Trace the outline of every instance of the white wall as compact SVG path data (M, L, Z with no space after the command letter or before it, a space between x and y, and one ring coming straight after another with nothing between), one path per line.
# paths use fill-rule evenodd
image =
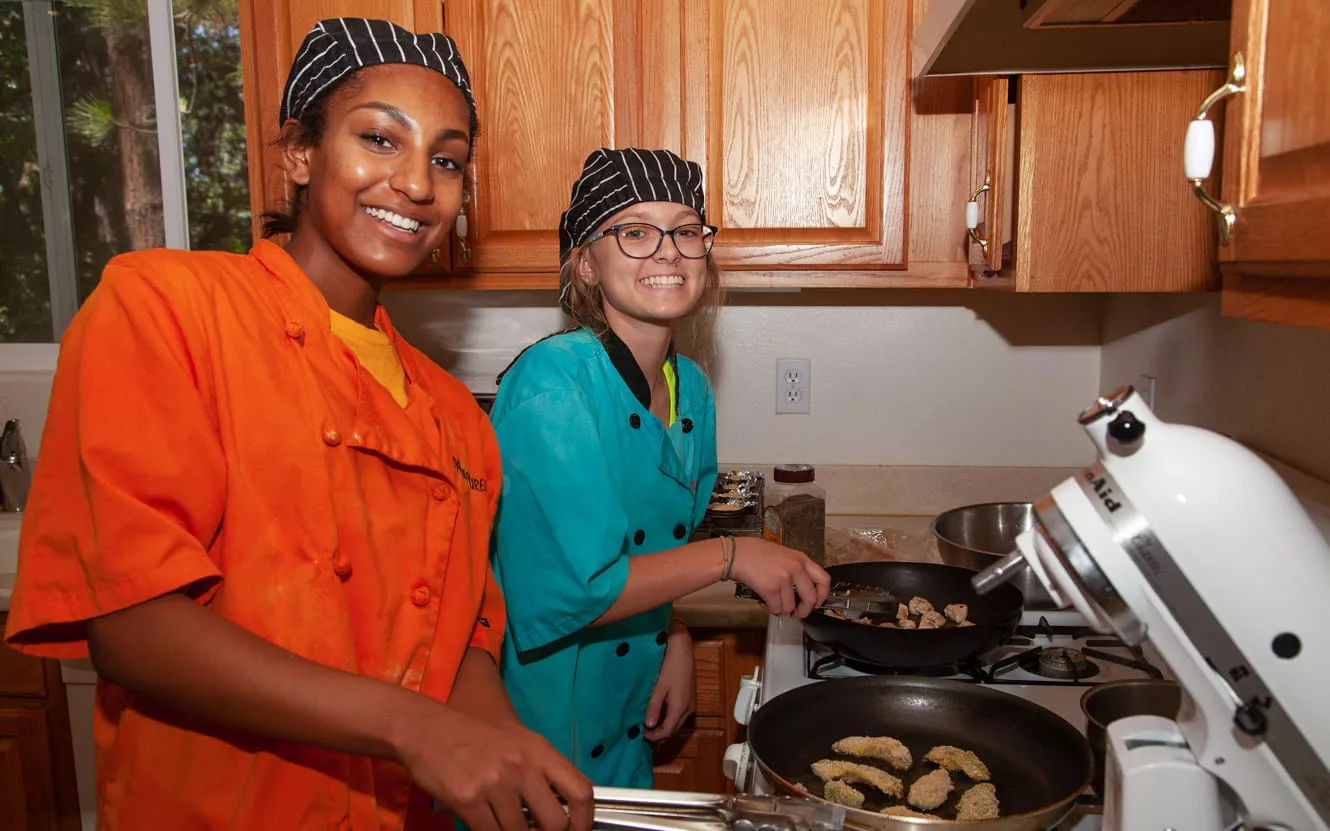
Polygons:
M1220 431L1263 453L1322 480L1330 480L1330 332L1220 317L1218 297L1212 296L1124 296L1112 298L1106 305L1100 377L1103 392L1134 381L1139 374L1153 374L1158 380L1156 410L1163 418Z
M1075 425L1075 416L1098 393L1100 302L1092 297L1010 296L980 292L888 290L819 290L781 293L734 293L720 317L716 353L710 367L718 396L720 456L724 461L802 461L820 464L958 466L1076 467L1090 460L1089 445ZM406 336L477 391L492 391L494 376L527 344L565 325L551 292L400 291L385 296L391 313ZM0 418L21 417L30 456L38 455L56 348L0 346ZM778 357L805 357L813 360L812 415L774 415L775 362Z
M980 292L855 289L772 293L733 293L719 320L716 357L711 363L719 416L719 452L723 461L793 460L824 464L980 466L1077 466L1093 458L1074 418L1098 393L1100 302L1092 297L1009 296ZM565 325L551 293L401 292L386 298L396 324L418 345L477 389L491 390L494 377L524 345ZM775 362L780 356L812 359L812 414L775 415Z

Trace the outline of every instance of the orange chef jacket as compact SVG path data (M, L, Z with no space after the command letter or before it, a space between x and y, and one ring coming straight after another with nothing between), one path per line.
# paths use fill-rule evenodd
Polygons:
M21 541L19 567L6 638L19 651L54 658L85 656L87 620L184 588L219 615L307 659L447 700L464 653L472 645L498 655L505 614L488 562L487 544L500 484L499 456L492 428L466 388L398 337L381 307L375 323L392 338L409 380L407 404L401 407L330 331L330 310L321 294L282 248L265 240L246 255L150 250L116 257L64 336ZM104 829L401 829L410 803L411 829L451 828L451 818L435 813L399 765L229 732L200 724L103 680L98 683L95 725L99 826Z

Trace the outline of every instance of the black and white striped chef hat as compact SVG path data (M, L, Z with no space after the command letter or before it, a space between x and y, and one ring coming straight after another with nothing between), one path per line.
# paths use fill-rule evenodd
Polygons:
M667 150L647 150L632 148L618 150L603 148L594 151L585 160L581 176L573 185L569 208L562 214L560 224L560 262L566 262L572 249L581 244L610 216L636 203L661 201L675 202L694 209L705 222L702 170L697 163L685 160Z
M388 21L362 18L343 17L318 21L306 36L292 64L281 103L279 122L284 124L288 118L298 118L310 104L342 78L362 68L383 64L412 64L434 69L460 88L473 114L475 106L468 74L453 40L445 34L414 34Z

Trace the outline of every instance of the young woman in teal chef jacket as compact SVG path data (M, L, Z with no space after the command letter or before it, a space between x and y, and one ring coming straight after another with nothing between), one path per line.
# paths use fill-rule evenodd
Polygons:
M692 644L685 627L671 617L671 601L718 581L732 579L756 589L773 614L805 616L827 596L828 574L801 553L752 537L685 542L704 513L717 473L714 401L707 375L673 348L676 325L690 315L713 321L720 296L719 272L710 254L716 230L705 224L701 167L664 150L600 149L588 156L561 221L561 304L579 328L542 340L522 353L502 378L491 415L503 459L504 483L493 538L493 563L509 609L502 665L505 685L524 724L544 736L599 786L651 787L651 744L672 735L694 708Z

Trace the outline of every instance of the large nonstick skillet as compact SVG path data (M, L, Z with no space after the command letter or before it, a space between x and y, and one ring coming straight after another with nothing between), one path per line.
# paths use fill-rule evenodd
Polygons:
M805 631L814 641L841 649L846 656L887 667L918 669L945 666L981 656L997 647L1010 637L1019 623L1024 601L1020 590L1007 583L986 595L978 595L969 584L975 572L961 567L927 563L888 561L834 565L827 569L834 583L884 588L902 603L917 595L928 599L939 610L951 603L967 603L973 627L913 630L876 627L838 618L816 609L803 622Z
M847 824L882 831L919 831L942 828L981 831L1041 831L1052 827L1069 812L1080 793L1089 785L1093 764L1090 746L1079 731L1051 711L993 687L959 681L899 676L869 676L828 680L793 689L765 703L755 711L748 727L748 743L764 775L784 792L821 798L823 784L811 773L810 764L824 758L839 758L831 752L832 743L846 736L892 736L908 745L917 763L908 773L900 774L906 786L933 767L917 761L935 745L951 745L974 751L988 767L1002 808L999 820L961 822L954 819L956 800L969 783L962 774L952 774L958 789L939 811L942 820L910 819L883 816L879 809L895 802L864 788L868 799L863 809L847 809Z

